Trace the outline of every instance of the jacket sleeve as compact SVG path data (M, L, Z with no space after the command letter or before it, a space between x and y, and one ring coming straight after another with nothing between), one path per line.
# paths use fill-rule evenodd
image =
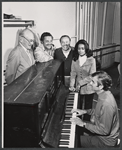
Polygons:
M83 79L78 80L78 84L81 86L82 86L91 82L92 80L91 76L89 76Z
M87 114L92 115L93 115L95 110L93 109L86 109L87 113Z
M95 58L93 58L93 62L90 70L90 74L94 73L95 71L96 73L96 62Z
M100 116L97 116L97 121L95 118L95 124L86 123L86 129L87 129L94 133L101 135L108 135L110 131L112 123L112 119L113 119L114 112L112 107L108 105L107 105L103 107L102 106L100 112Z
M74 87L76 79L76 72L74 64L74 61L72 61L71 67L70 80L70 87Z
M53 57L45 53L41 47L37 47L35 51L34 52L34 56L36 61L39 62L46 62L53 59Z
M13 51L12 50L10 54L9 54L6 68L5 77L6 83L9 84L13 81L14 81L14 80L16 76L16 74L19 64L20 59L19 61L19 55L18 51L14 50Z

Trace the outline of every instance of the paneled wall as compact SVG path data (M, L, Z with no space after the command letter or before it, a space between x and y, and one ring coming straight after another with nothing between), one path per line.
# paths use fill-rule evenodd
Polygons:
M93 50L108 46L111 46L115 44L120 44L120 2L79 2L77 7L79 10L80 11L76 14L78 15L80 19L78 20L79 28L76 29L81 33L79 34L78 35L78 39L82 39L80 38L87 40L89 44L91 49ZM109 55L103 57L102 56L100 61L103 68L111 66L115 61L115 60L119 60L119 53L113 53ZM100 52L101 55L107 52L111 52L115 51L115 46L114 48L106 49ZM107 63L105 62L110 61ZM118 49L119 51L119 46Z

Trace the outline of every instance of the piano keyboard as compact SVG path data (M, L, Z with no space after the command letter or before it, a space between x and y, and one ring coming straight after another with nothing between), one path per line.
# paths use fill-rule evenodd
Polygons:
M62 127L61 135L59 143L59 147L60 147L64 148L62 147L74 148L75 144L75 135L76 125L73 124L69 121L71 117L76 117L76 113L73 113L72 115L71 111L73 108L77 109L78 101L78 93L71 92L69 95L67 102L66 108L65 117L63 124L63 129Z

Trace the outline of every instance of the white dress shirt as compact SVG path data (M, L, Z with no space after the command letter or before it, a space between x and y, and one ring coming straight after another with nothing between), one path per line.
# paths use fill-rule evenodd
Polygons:
M62 49L62 51L66 58L67 58L71 50L71 47L70 49L66 51Z

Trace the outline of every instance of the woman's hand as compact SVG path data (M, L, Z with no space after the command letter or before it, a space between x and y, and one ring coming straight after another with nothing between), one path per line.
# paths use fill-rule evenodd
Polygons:
M77 85L76 90L78 93L80 89L80 85Z
M69 90L73 92L75 91L75 87L69 87Z

